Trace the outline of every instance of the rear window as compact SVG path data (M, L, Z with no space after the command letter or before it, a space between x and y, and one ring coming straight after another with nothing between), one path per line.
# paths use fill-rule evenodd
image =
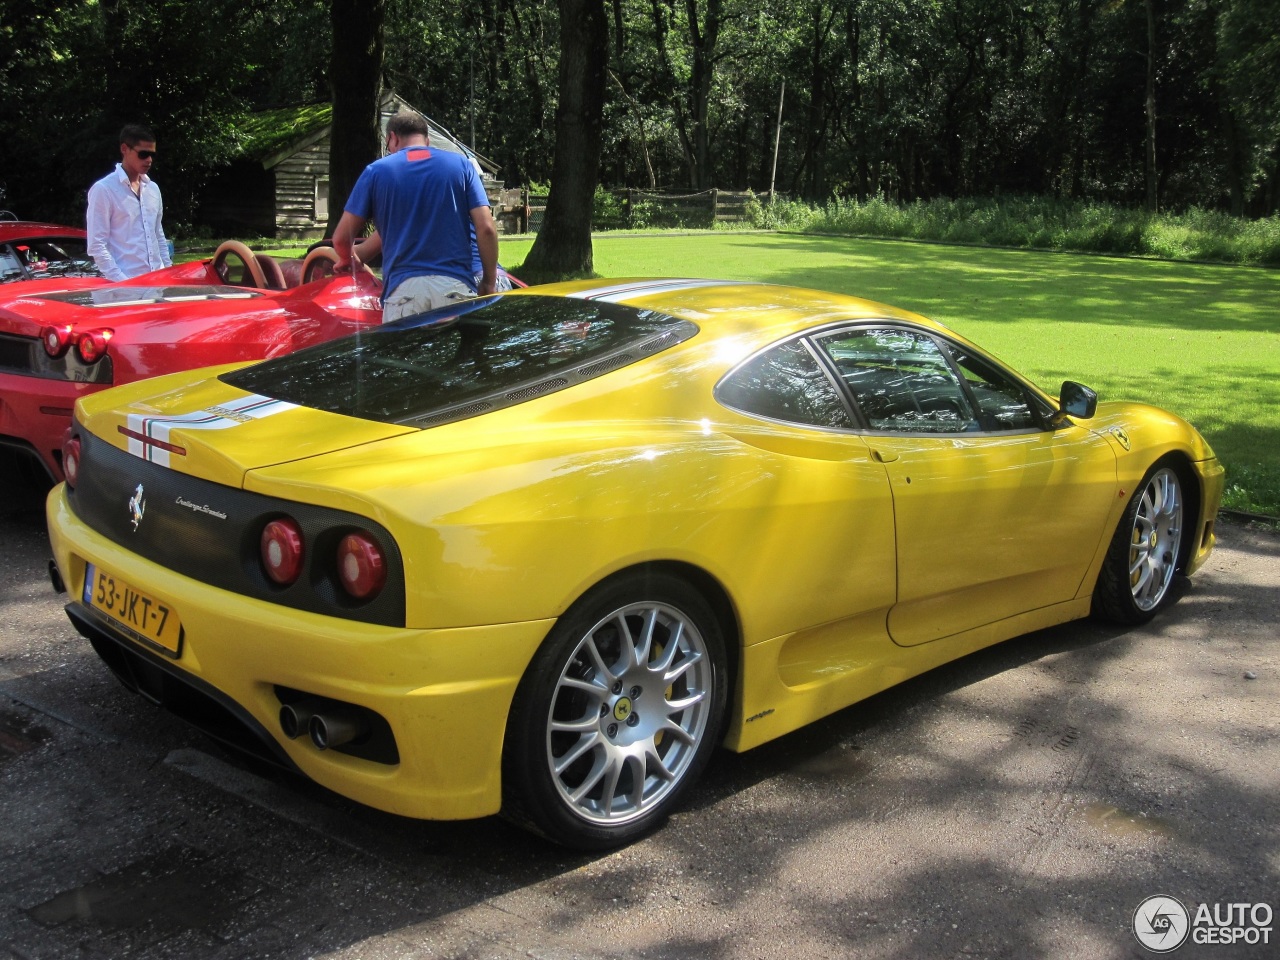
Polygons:
M693 323L656 312L609 303L572 298L521 295L478 299L399 321L223 375L222 381L246 391L312 408L379 421L425 427L469 417L544 395L613 371L688 339L699 330Z

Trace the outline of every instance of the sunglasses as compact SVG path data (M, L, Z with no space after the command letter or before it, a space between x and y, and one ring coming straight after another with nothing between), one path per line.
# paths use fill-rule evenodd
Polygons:
M157 152L153 150L138 150L137 148L131 147L139 158L143 160L155 158Z

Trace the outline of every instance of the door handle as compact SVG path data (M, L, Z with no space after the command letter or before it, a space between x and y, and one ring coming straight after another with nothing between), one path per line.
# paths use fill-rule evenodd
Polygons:
M872 448L871 453L874 459L881 463L888 463L898 459L898 453L891 450L883 450L879 448Z

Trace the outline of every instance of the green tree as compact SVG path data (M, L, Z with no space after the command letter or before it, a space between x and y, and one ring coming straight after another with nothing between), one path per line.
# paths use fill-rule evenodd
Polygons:
M197 7L180 0L55 0L25 8L0 24L0 70L7 96L0 98L0 170L8 181L10 200L23 215L75 223L83 220L86 190L119 160L117 133L125 122L146 122L156 129L160 154L153 171L164 192L167 223L179 231L197 215L196 200L207 177L238 149L240 120L267 95L292 100L315 72L314 56L305 71L296 67L299 39L314 35L307 25L321 0L212 0Z
M607 20L602 0L559 0L560 30L559 100L556 113L555 144L551 190L543 225L521 269L527 281L540 282L594 274L591 235L591 221L595 189L598 182L601 145L601 130L607 66Z
M1280 211L1280 32L1273 0L1226 0L1220 4L1216 27L1216 75L1220 80L1225 117L1229 117L1231 126L1226 135L1235 140L1226 147L1234 152L1238 183L1232 190L1232 212L1243 213L1248 209L1259 215L1270 215Z
M330 72L333 112L329 159L330 193L330 220L325 231L332 237L351 191L364 168L381 154L379 104L381 98L384 45L383 33L387 0L331 0L332 51Z

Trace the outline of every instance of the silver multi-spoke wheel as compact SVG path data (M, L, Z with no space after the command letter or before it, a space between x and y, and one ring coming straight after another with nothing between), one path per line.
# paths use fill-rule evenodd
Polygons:
M588 631L566 663L554 690L546 733L546 759L560 796L580 818L599 824L622 824L634 819L660 803L685 774L706 731L713 677L704 640L695 623L678 609L659 603L636 603L611 612Z
M728 690L724 624L732 620L726 604L717 608L687 581L664 570L638 570L615 576L590 590L559 619L529 664L513 698L503 749L503 815L558 842L582 849L607 849L640 837L664 819L703 770L720 736Z
M1129 556L1129 581L1134 604L1143 612L1152 611L1159 605L1167 593L1177 565L1183 532L1183 504L1179 479L1171 469L1163 468L1150 478L1141 494L1132 528Z
M1171 599L1174 576L1183 560L1185 514L1183 480L1176 466L1167 459L1152 468L1132 496L1115 532L1099 575L1093 598L1093 614L1116 623L1131 624L1146 622Z

